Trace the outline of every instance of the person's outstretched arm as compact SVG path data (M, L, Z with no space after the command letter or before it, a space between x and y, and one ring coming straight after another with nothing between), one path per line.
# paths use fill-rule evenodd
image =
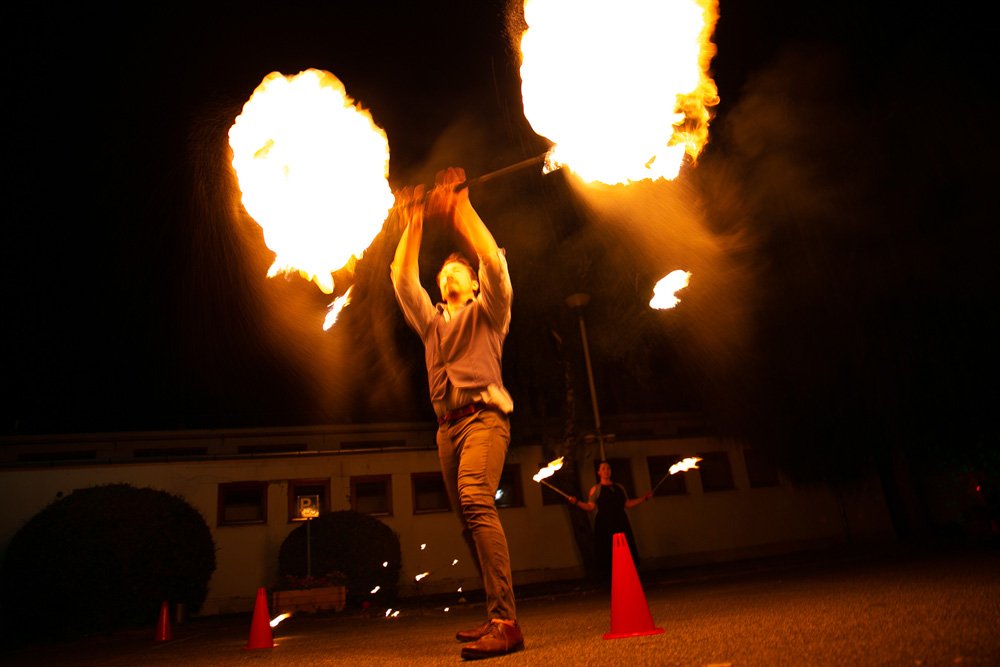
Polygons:
M398 302L409 324L422 336L433 315L434 307L426 290L420 285L419 272L419 255L422 239L424 210L421 201L423 197L423 187L418 185L416 189L404 188L397 194L396 213L400 219L400 224L404 227L390 268L390 275Z

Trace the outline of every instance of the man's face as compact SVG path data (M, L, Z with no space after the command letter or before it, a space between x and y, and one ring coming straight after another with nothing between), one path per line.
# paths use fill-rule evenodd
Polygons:
M474 291L478 288L478 284L469 268L460 262L448 262L442 268L438 277L440 291L444 300L460 299L465 300L474 296Z

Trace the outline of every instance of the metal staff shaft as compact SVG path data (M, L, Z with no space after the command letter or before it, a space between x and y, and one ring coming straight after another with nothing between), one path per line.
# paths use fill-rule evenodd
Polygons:
M454 186L454 192L458 192L470 186L486 182L493 179L524 168L543 162L548 153L543 154L529 158L505 167L477 176L470 178ZM409 206L421 205L426 201L427 194L426 191L423 198L412 200L404 205Z
M558 493L568 500L569 500L570 496L561 490L548 483L543 480L537 480L542 484L557 492Z
M668 469L668 471L659 481L652 489L652 493L655 493L656 490L665 479L670 476L678 472L684 472L693 469L697 469L697 465L691 465L690 467L680 468L676 470L672 470ZM694 464L702 460L699 458L695 457ZM684 459L685 463L689 459Z
M467 179L455 187L456 192L469 187L470 185L479 184L507 174L539 163L543 162L548 152L532 157L496 170L491 172Z
M655 493L655 492L665 479L673 474L673 473L669 472L661 478L653 488L651 492L651 493Z

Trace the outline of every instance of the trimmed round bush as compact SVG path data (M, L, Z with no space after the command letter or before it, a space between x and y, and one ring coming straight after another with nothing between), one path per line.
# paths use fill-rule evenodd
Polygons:
M54 502L32 517L16 534L9 544L0 573L0 604L3 626L14 637L48 639L131 627L154 626L163 601L184 604L189 611L197 613L206 598L209 579L216 568L214 539L202 515L181 497L150 488L137 488L124 483L80 489Z
M401 567L401 550L398 535L382 522L368 515L349 510L341 510L322 515L310 521L308 526L304 523L289 533L279 550L279 576L304 578L309 570L306 556L307 532L311 546L311 573L314 578L331 576L344 579L347 590L347 603L354 606L365 600L387 603L396 601ZM377 585L380 589L374 594L370 593Z

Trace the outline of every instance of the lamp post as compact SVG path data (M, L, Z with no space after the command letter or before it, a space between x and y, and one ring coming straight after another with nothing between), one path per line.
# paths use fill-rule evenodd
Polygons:
M582 310L589 302L590 298L588 294L582 293L576 293L566 298L567 305L577 313L578 317L590 392L592 408L594 416L596 433L600 449L601 462L606 460L604 443L599 412L588 342Z

